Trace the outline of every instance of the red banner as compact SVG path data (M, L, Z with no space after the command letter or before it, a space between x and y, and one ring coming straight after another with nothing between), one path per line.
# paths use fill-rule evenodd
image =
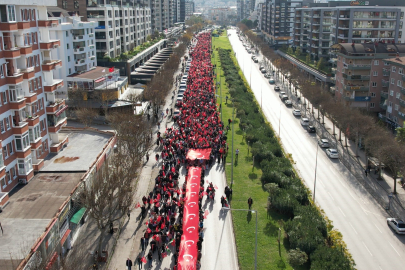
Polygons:
M203 149L190 149L187 153L187 154L186 158L190 160L200 159L209 160L211 151L211 148L207 148Z

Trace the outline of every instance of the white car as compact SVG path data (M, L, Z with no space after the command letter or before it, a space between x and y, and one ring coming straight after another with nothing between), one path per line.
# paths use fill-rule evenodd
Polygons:
M337 149L334 149L330 148L326 150L326 152L330 159L331 158L339 158L339 157Z
M404 223L401 219L393 218L387 218L387 224L398 234L405 234L405 221Z
M302 118L301 121L301 125L304 126L308 126L309 124L309 119L307 118Z
M294 116L301 116L301 114L300 110L296 109L295 108L292 112Z
M318 143L320 147L325 148L329 147L329 141L326 139L322 139L318 140Z

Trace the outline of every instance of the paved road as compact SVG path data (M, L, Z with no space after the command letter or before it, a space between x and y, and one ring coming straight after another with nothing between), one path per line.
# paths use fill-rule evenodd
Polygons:
M319 148L317 163L316 202L324 209L327 216L332 220L335 227L341 232L356 263L358 269L402 269L405 255L404 243L405 237L395 235L387 225L386 220L387 214L373 199L363 187L359 185L354 176L337 160L330 160L323 149ZM259 71L259 65L254 63L251 59L251 55L247 53L238 38L235 30L230 30L230 40L240 65L259 103L262 99L263 110L267 118L273 126L276 133L280 133L281 140L286 152L291 153L296 163L295 165L300 175L310 189L314 190L315 163L317 150L317 140L316 135L308 134L300 124L299 119L292 115L292 110L284 106L280 100L278 94Z

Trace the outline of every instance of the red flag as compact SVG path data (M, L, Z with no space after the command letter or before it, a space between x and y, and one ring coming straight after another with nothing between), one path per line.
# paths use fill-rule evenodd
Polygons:
M147 231L149 233L151 233L152 232L150 228L148 228Z
M147 262L147 261L145 257L142 257L141 261L146 264Z
M138 202L135 207L135 209L140 207L140 203Z
M161 255L163 259L164 258L167 257L167 253L165 252L164 251Z
M175 244L175 241L172 241L171 244L173 246L175 246L176 242Z
M114 72L114 67L110 67L112 68L109 68L109 72Z
M145 225L148 225L148 222L145 222Z

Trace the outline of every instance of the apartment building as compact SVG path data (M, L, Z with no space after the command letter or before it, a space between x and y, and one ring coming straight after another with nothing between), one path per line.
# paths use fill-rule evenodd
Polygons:
M208 11L207 18L210 20L214 21L217 25L231 24L235 22L236 14L236 9L231 7L219 7L215 8L210 8Z
M44 159L50 151L57 152L67 139L57 136L60 130L66 123L65 111L66 107L64 100L47 100L46 95L53 92L55 87L63 85L63 80L57 79L54 73L62 67L62 60L58 59L56 53L57 49L61 44L60 40L51 36L50 29L58 26L58 20L48 20L46 6L56 6L56 0L42 0L33 5L28 1L21 1L19 5L12 4L8 1L0 0L0 106L0 137L2 148L0 152L0 191L9 192L20 182L26 183L32 179L35 170L39 170L44 164Z
M58 24L49 29L50 33L51 39L59 39L62 45L63 46L58 46L55 52L55 56L57 59L61 59L64 64L58 70L54 71L54 77L57 79L53 85L52 82L45 82L47 85L52 86L53 91L49 93L46 93L47 100L63 99L67 99L67 90L66 83L62 83L70 75L77 73L83 73L93 69L97 66L95 32L96 22L81 21L82 17L76 16L70 16L69 13L62 9L57 7L47 7L48 19L58 21ZM56 83L58 80L60 83Z
M405 56L405 44L397 44L378 42L373 43L364 43L360 44L356 43L344 43L332 45L332 48L337 56L337 66L335 70L336 74L335 81L335 86L331 88L337 99L345 103L349 106L363 108L373 112L381 112L381 108L379 105L381 102L381 98L385 96L389 89L398 83L389 79L389 67L384 63L384 59L395 58L398 56Z
M99 23L95 30L96 46L96 55L100 60L106 56L113 58L120 56L121 53L128 51L146 41L146 37L151 34L151 11L148 7L137 5L130 6L129 4L124 5L106 5L96 3L98 4L93 4L87 8L87 16L89 21Z
M193 1L186 1L185 4L185 16L192 16L195 11L195 5Z
M261 5L260 19L260 29L263 33L266 41L270 46L277 48L283 45L287 45L291 39L293 39L294 22L295 14L295 9L300 7L308 3L313 2L313 0L266 0L266 2Z
M167 29L174 25L173 20L174 16L173 13L174 5L174 1L172 0L153 0L154 22L154 29L160 32L162 32Z
M382 3L378 0L373 0L362 3L358 2L336 1L331 1L327 3L311 3L306 7L297 9L295 13L294 34L294 46L299 47L305 52L310 53L312 57L316 60L322 57L329 57L329 47L334 44L339 43L362 43L383 40L386 42L403 43L405 36L402 35L404 20L405 2L401 2L396 0L389 0Z

